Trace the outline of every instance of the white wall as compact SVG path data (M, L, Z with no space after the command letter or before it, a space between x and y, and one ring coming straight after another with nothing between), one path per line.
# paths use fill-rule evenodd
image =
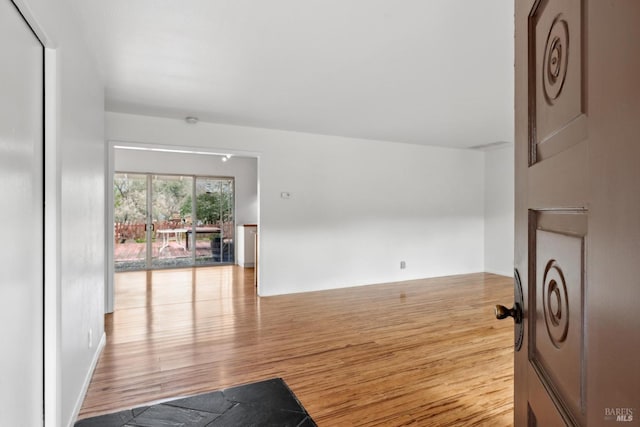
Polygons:
M45 384L45 422L47 426L71 425L79 409L103 340L104 286L104 98L102 82L95 68L72 10L65 1L32 0L20 0L16 2L47 47L45 66L46 93L45 192ZM89 344L89 331L93 333ZM24 376L35 375L27 372Z
M44 221L42 207L44 197L43 176L43 88L43 48L11 2L0 1L0 52L2 59L0 70L0 194L2 198L0 213L0 224L4 224L0 249L0 333L2 350L0 350L0 426L37 426L42 423L43 359L43 283L44 277L42 227Z
M257 158L235 156L223 163L220 157L200 154L171 153L118 149L114 149L114 170L125 172L156 173L229 177L235 177L235 220L238 225L248 223L255 224L258 220L257 165Z
M104 212L105 208L104 113L103 87L85 52L78 48L77 52L68 47L63 51L61 88L62 108L60 151L60 194L61 292L62 394L61 411L63 423L74 419L79 410L92 373L92 367L97 361L99 345L104 338L104 271L105 267ZM92 337L90 345L88 336L91 330Z
M495 149L489 149L485 151L485 234L484 239L485 271L509 276L513 276L514 256L514 150L513 145L506 145Z
M223 152L256 153L259 157L260 216L260 295L270 295L482 271L484 266L484 155L481 151L449 149L206 123L187 125L185 121L108 112L106 116L107 140L155 145L215 148ZM281 192L290 192L291 199L281 199ZM405 270L398 268L402 259L408 264Z

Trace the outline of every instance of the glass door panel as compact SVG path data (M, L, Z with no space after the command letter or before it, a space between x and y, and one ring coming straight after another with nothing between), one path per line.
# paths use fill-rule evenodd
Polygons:
M137 270L146 268L147 240L146 222L147 218L147 176L142 174L115 173L113 185L114 199L114 235L115 239L114 252L115 271Z
M193 176L136 174L118 172L114 174L114 232L115 240L114 251L115 271L141 270L150 268L185 267L196 265L232 264L235 258L234 182L233 178L198 177Z
M222 200L220 213L220 226L222 230L222 235L221 237L223 242L222 249L222 257L221 261L224 263L235 263L235 251L234 247L235 239L235 226L234 203L234 179L221 179L220 182L221 200Z
M188 234L190 235L189 242L195 249L195 261L197 265L206 265L228 263L234 263L234 208L233 179L229 178L196 177L195 188L195 196L196 222Z
M153 175L151 183L151 218L154 232L151 248L151 268L188 266L193 265L193 258L192 251L188 248L186 239L188 230L191 225L192 207L193 177L189 176L169 175Z

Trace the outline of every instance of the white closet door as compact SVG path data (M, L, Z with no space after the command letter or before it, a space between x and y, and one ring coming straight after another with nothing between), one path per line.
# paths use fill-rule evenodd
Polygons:
M0 261L0 343L0 426L42 426L43 408L43 48L11 1L0 0L0 200Z

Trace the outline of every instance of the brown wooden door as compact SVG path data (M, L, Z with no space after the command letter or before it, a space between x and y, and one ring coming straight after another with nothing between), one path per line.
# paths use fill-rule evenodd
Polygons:
M515 266L521 280L523 293L523 338L521 347L515 354L515 426L570 426L640 425L640 0L515 0L516 138L516 233Z

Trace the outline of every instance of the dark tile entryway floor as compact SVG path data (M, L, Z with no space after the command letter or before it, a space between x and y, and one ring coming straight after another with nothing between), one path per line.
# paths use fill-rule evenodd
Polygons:
M189 427L242 427L257 426L292 427L312 427L317 425L282 379L276 378L263 381L165 402L156 405L146 406L81 420L75 423L75 427L172 427L176 426Z

